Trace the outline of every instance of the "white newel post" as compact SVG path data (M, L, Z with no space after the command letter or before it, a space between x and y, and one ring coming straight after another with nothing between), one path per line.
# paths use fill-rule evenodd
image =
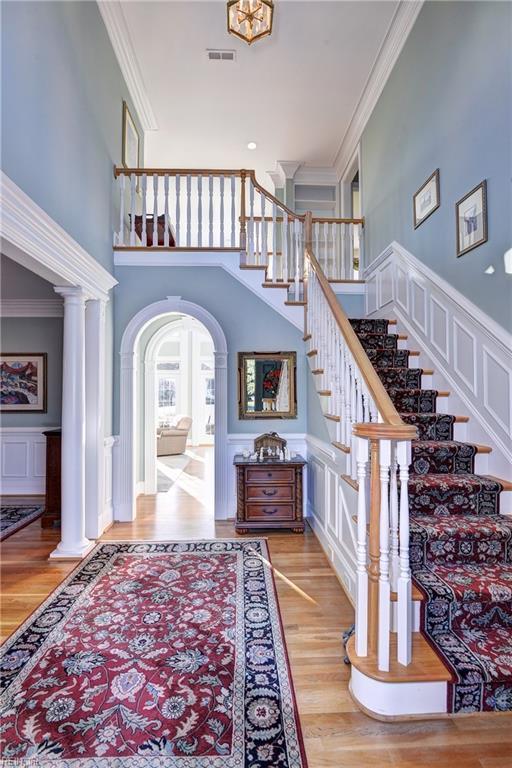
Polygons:
M95 544L85 537L85 301L86 297L82 288L72 287L56 287L55 291L64 298L63 382L62 401L62 448L61 471L61 539L57 547L49 556L53 559L80 559L88 553Z
M398 637L398 650L397 655L399 663L406 666L411 662L412 656L412 592L411 573L409 557L409 510L408 491L409 467L411 460L411 443L407 441L398 441L397 446L397 461L399 468L400 490L399 517L399 572L397 593Z
M103 299L87 300L85 315L85 389L86 411L85 460L85 533L88 538L95 539L103 533L103 518L105 498L104 467L104 441L105 437L104 420L105 394L105 311L106 303Z

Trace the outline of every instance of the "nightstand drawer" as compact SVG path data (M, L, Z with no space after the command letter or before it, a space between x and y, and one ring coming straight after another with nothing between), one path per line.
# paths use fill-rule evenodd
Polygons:
M246 505L246 517L247 521L262 521L266 519L270 521L275 520L294 520L294 506L290 504L271 504L249 504Z
M246 482L249 483L294 483L294 468L276 468L270 467L268 468L248 468L246 471Z
M294 497L294 485L246 485L246 497L247 501L251 501L255 500L262 501L267 501L272 504L275 501L293 501Z

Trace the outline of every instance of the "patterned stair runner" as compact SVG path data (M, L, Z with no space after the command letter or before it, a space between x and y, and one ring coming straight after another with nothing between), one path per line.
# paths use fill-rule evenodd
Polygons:
M502 485L495 480L475 474L474 462L477 448L471 444L455 441L453 433L454 415L436 413L437 391L421 388L422 369L409 367L409 351L398 348L398 334L388 332L388 320L352 319L351 323L404 422L417 426L419 439L412 442L412 461L409 488L411 520L411 565L414 581L425 597L421 614L421 630L452 672L453 680L448 687L448 712L512 711L512 520L501 515L499 507Z

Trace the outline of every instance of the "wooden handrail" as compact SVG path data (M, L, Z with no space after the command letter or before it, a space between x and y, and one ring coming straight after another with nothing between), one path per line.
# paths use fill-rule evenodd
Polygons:
M310 242L311 236L309 231L306 235L306 255L315 273L326 300L341 332L364 380L368 390L385 425L392 425L396 430L396 438L405 440L414 438L416 434L416 428L406 424L402 420L391 399L374 368L342 308L339 303L312 250ZM306 231L311 229L307 226Z
M173 169L151 168L127 168L120 166L114 166L114 177L116 178L122 175L128 176L132 175L140 176L144 175L151 176L155 175L160 176L201 176L205 177L212 176L229 176L242 177L243 174L252 178L254 171L241 169Z
M281 201L260 185L256 178L254 170L247 170L247 174L250 178L254 187L264 194L266 198L277 205L282 210L286 211L291 219L304 221L306 214L298 214L289 208Z
M326 217L312 217L312 223L323 223L346 224L351 224L360 225L364 226L364 218L348 218Z

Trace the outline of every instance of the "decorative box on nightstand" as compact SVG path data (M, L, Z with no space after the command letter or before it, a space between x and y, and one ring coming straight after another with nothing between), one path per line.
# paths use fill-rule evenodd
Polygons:
M304 532L302 476L305 460L298 455L289 460L280 460L273 458L255 461L236 455L234 459L237 475L237 509L236 530L242 534L250 529L290 529L297 533Z

